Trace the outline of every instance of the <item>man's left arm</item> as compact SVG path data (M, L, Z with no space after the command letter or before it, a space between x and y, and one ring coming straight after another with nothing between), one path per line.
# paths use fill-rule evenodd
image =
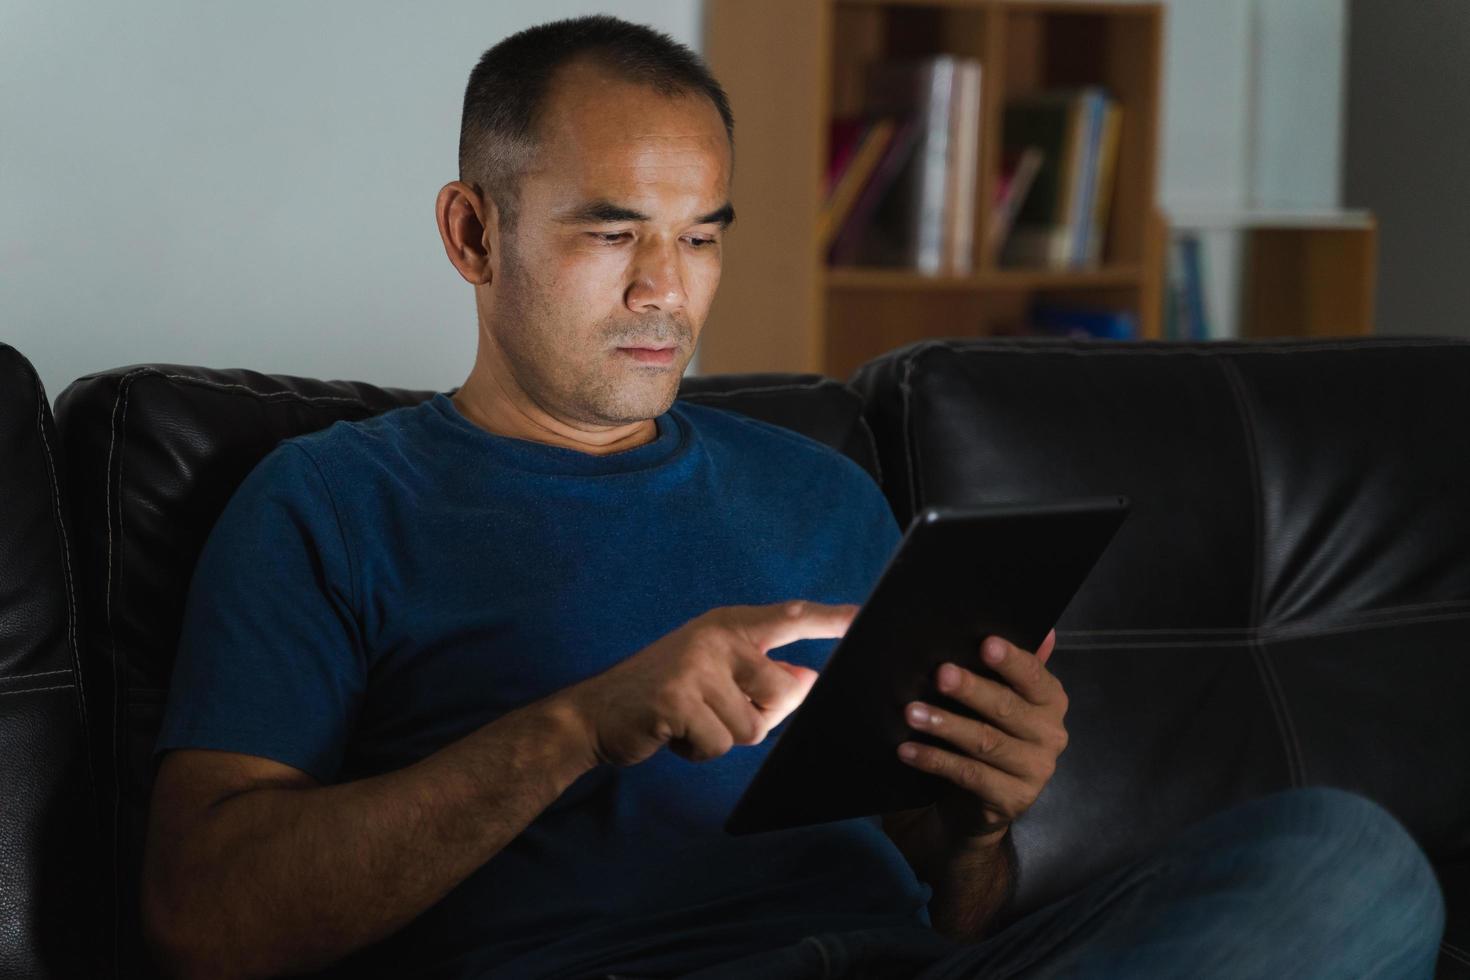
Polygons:
M920 878L931 885L930 919L937 932L961 941L976 941L1011 894L1014 875L1014 850L1009 839L1009 825L1030 807L1051 777L1068 738L1063 722L1068 700L1059 680L1044 667L1056 644L1053 629L1034 654L993 636L982 645L982 660L1000 679L985 678L954 663L940 666L937 678L939 690L978 715L974 719L916 701L906 707L909 725L950 743L950 749L906 741L898 748L902 762L939 776L951 783L931 807L884 815L883 826Z

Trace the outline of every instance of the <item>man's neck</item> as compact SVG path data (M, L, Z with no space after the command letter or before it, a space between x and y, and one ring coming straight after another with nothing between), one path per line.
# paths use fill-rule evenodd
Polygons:
M596 455L607 455L628 450L652 441L657 437L657 424L652 419L616 426L589 426L560 419L539 407L535 401L514 387L513 383L477 365L476 369L451 399L460 414L477 426L492 434L536 442Z

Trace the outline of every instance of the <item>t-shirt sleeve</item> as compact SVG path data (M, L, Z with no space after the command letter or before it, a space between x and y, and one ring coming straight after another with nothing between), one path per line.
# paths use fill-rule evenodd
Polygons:
M355 607L351 557L330 489L311 454L289 441L276 447L244 479L211 530L190 582L167 704L155 754L174 747L213 749L267 757L304 771L322 783L331 783L340 768L345 745L365 686L366 666Z

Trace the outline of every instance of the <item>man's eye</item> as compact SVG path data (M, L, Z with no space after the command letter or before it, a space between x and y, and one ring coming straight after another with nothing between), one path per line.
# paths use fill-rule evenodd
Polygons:
M599 241L609 244L614 244L627 236L628 232L604 233L592 232L592 236Z
M688 240L697 248L701 248L717 244L717 239L692 237Z

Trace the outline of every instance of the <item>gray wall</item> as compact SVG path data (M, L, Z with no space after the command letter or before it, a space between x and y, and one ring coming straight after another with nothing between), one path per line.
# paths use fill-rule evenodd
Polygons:
M1344 193L1346 205L1370 208L1379 216L1380 277L1377 310L1378 331L1385 334L1470 334L1470 182L1466 175L1470 162L1470 3L1465 0L1353 0L1351 7Z
M481 52L504 36L536 22L601 11L652 25L699 49L702 9L698 0L540 0L535 4L461 0L407 3L390 0L261 0L221 3L192 0L0 0L0 337L33 360L52 399L70 380L89 371L139 362L192 363L443 390L464 381L474 358L473 294L445 259L432 214L436 192L455 176L459 111L466 77Z

